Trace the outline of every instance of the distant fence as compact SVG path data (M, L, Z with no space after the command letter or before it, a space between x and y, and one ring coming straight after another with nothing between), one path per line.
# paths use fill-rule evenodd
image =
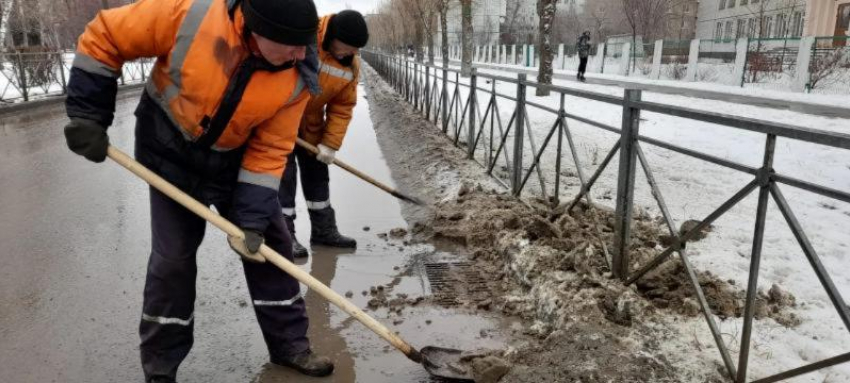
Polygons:
M67 94L67 82L74 57L74 53L70 51L52 51L50 52L20 52L0 53L0 108L4 104L23 102L46 97ZM120 85L135 83L145 82L153 65L153 59L140 59L125 64L119 81Z
M588 67L588 72L624 75L654 79L717 83L742 87L826 94L847 95L850 91L850 36L825 36L818 37L756 38L693 40L663 40L648 42L637 39L634 48L631 42L620 38L592 46L591 63ZM473 62L534 67L539 64L539 55L532 45L494 45L475 47L476 52L499 52L494 54L474 54ZM575 70L579 62L574 44L557 44L557 53L552 67L556 70ZM460 60L461 48L454 46L449 49L452 60Z

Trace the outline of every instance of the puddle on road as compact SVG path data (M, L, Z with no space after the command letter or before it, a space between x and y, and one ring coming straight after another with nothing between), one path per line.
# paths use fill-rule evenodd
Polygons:
M359 243L356 251L313 246L310 258L302 267L340 294L353 293L351 300L417 348L432 345L469 350L480 348L502 348L505 344L505 329L509 327L500 316L492 313L490 317L460 309L449 309L425 303L414 306L405 305L400 316L384 307L367 309L370 287L393 285L389 298L404 293L409 299L430 296L431 290L425 271L425 263L457 260L457 256L436 250L430 245L404 245L404 239L382 239L377 235L398 227L406 227L399 202L389 195L337 168L331 168L331 195L341 233L354 237ZM308 291L306 295L312 345L315 351L332 358L336 365L336 372L328 378L306 378L283 368L267 364L253 381L259 383L290 382L434 382L421 366L411 362L382 339L313 292ZM377 143L364 93L361 86L359 101L342 150L337 157L377 179L392 185L390 172ZM297 202L297 236L305 246L309 243L309 220L300 190Z

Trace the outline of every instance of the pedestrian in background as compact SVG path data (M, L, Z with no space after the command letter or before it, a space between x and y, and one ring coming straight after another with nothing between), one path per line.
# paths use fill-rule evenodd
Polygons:
M576 45L579 58L580 61L577 73L577 79L582 82L586 81L585 75L590 49L591 48L590 43L591 38L590 35L590 31L584 31L579 37Z

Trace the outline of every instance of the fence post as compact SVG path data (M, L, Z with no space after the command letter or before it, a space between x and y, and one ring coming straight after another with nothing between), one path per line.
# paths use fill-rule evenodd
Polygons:
M425 65L425 101L424 101L426 112L426 120L430 121L431 109L431 93L432 91L430 85L431 85L430 76L430 66Z
M628 76L631 63L631 43L623 43L622 50L621 63L618 74L624 76Z
M529 47L528 52L529 52L527 62L530 62L529 67L534 67L536 63L536 59L535 54L536 56L535 49L535 45L531 44L527 46Z
M448 120L448 92L447 90L448 82L447 78L448 72L447 68L444 66L442 70L442 97L441 105L442 125L442 130L444 134L447 134L449 121Z
M812 56L812 52L814 48L815 40L814 36L801 37L797 60L797 64L794 90L801 92L805 92L808 87L810 80L810 68Z
M663 51L663 40L656 40L654 50L652 68L650 78L656 80L660 78L661 63Z
M413 64L413 98L414 110L419 110L419 89L420 85L419 76L419 65L416 61Z
M700 41L699 39L695 39L691 41L688 59L688 64L687 68L685 81L689 81L691 82L696 81L698 72L698 61Z
M29 101L28 88L26 76L26 71L24 65L24 61L20 52L16 52L16 56L18 63L18 67L19 85L21 89L21 93L23 97L25 102Z
M410 102L409 78L409 62L406 56L403 61L405 65L404 70L404 74L403 83L405 99L408 102Z
M763 244L767 209L769 202L769 190L772 182L773 164L777 136L768 133L765 146L763 164L757 176L760 188L757 208L752 250L750 258L750 265L743 321L743 329L740 344L740 351L736 382L746 382L749 358L753 317L755 313L759 273Z
M564 70L564 45L559 43L558 47L557 56L557 61L555 61L560 63L560 69Z
M520 73L518 77L517 93L516 98L516 114L514 136L514 150L513 157L514 161L511 182L512 191L515 196L519 195L521 185L523 176L523 170L522 163L524 144L525 112L526 86L524 83L526 80L526 74Z
M475 150L476 124L477 106L477 68L472 68L471 74L469 107L467 145L467 155L469 159L473 159Z
M58 59L60 78L62 89L62 94L67 94L67 88L66 79L64 71L64 54L61 50L58 54Z
M512 65L516 65L516 45L512 43L511 47L510 60L509 64Z
M747 58L748 54L749 40L748 38L741 38L737 40L736 49L735 65L734 69L733 78L740 82L736 85L743 87Z
M604 42L598 44L596 55L599 59L595 61L599 64L596 67L597 71L596 72L602 74L600 73L604 73L604 69L606 49L606 45Z
M616 203L614 241L614 251L612 255L612 271L615 277L624 280L629 276L629 253L636 167L637 157L637 140L639 132L640 110L630 103L641 100L641 91L637 89L625 89L620 142L620 157Z

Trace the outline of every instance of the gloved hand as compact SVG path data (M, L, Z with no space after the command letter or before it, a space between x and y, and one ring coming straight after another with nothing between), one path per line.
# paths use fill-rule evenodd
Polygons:
M332 165L335 157L336 150L322 144L319 144L318 147L319 152L316 157L320 161L328 165Z
M265 262L265 258L260 254L258 254L259 249L262 244L264 239L262 233L248 229L243 229L244 239L232 236L228 236L228 240L230 247L247 261L258 263L262 263Z
M103 162L107 155L107 150L109 143L109 139L105 128L95 121L81 118L71 118L71 121L64 127L64 132L69 149L91 161L98 163Z

